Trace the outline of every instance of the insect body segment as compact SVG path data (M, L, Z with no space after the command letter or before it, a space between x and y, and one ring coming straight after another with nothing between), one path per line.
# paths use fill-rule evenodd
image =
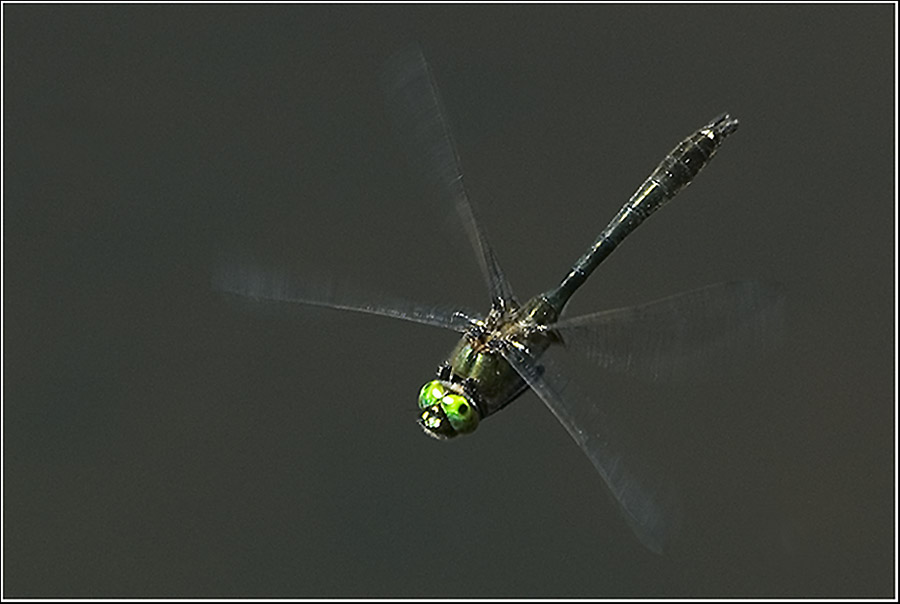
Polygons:
M560 285L547 295L557 306L563 306L576 289L580 287L597 266L638 226L653 213L664 205L689 184L710 161L725 138L738 129L739 121L726 113L717 117L685 139L669 153L665 157L609 223L589 248L575 263Z

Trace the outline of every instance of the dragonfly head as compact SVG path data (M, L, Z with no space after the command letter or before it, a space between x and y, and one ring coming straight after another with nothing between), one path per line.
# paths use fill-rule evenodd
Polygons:
M419 399L419 423L428 435L443 440L474 431L477 427L480 419L478 411L457 385L445 380L434 380L424 385L420 392Z

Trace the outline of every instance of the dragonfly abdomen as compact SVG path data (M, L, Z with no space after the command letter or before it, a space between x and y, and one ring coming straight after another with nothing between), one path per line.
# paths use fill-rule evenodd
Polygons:
M593 243L586 253L579 258L558 288L547 294L548 299L560 310L574 292L603 260L617 247L619 243L648 217L690 183L713 156L724 139L738 128L738 121L727 114L722 114L684 140L667 155L610 222Z

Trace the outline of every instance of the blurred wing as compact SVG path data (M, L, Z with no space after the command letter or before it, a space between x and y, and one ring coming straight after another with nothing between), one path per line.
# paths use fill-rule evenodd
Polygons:
M655 476L652 468L637 463L636 457L627 459L622 450L612 439L607 419L596 402L575 391L574 386L555 370L544 354L538 361L524 350L515 348L503 351L503 356L553 413L588 457L605 482L638 539L648 548L661 554L673 537L678 524L680 506L674 489L661 477Z
M398 127L415 142L413 160L422 165L441 197L454 206L465 228L490 294L493 305L515 300L513 292L500 267L494 252L479 224L465 188L458 154L449 128L444 109L430 70L419 48L415 47L390 57L382 73L382 83L386 99Z
M244 265L227 264L222 266L214 273L212 285L216 290L257 300L293 303L384 316L463 332L478 320L477 315L462 311L428 307L401 299L356 291L345 284L332 281L317 283L292 279L287 272Z
M560 335L568 348L581 352L598 365L609 370L649 373L653 378L670 377L683 371L700 367L706 369L734 362L734 356L763 349L778 338L783 317L783 287L779 284L756 282L726 282L679 294L643 305L595 313L561 320L550 327Z

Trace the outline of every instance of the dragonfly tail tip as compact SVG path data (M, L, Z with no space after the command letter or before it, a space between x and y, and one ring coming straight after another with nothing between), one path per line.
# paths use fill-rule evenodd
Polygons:
M727 113L723 113L711 121L707 127L710 130L721 136L726 136L736 131L739 125L739 121Z

